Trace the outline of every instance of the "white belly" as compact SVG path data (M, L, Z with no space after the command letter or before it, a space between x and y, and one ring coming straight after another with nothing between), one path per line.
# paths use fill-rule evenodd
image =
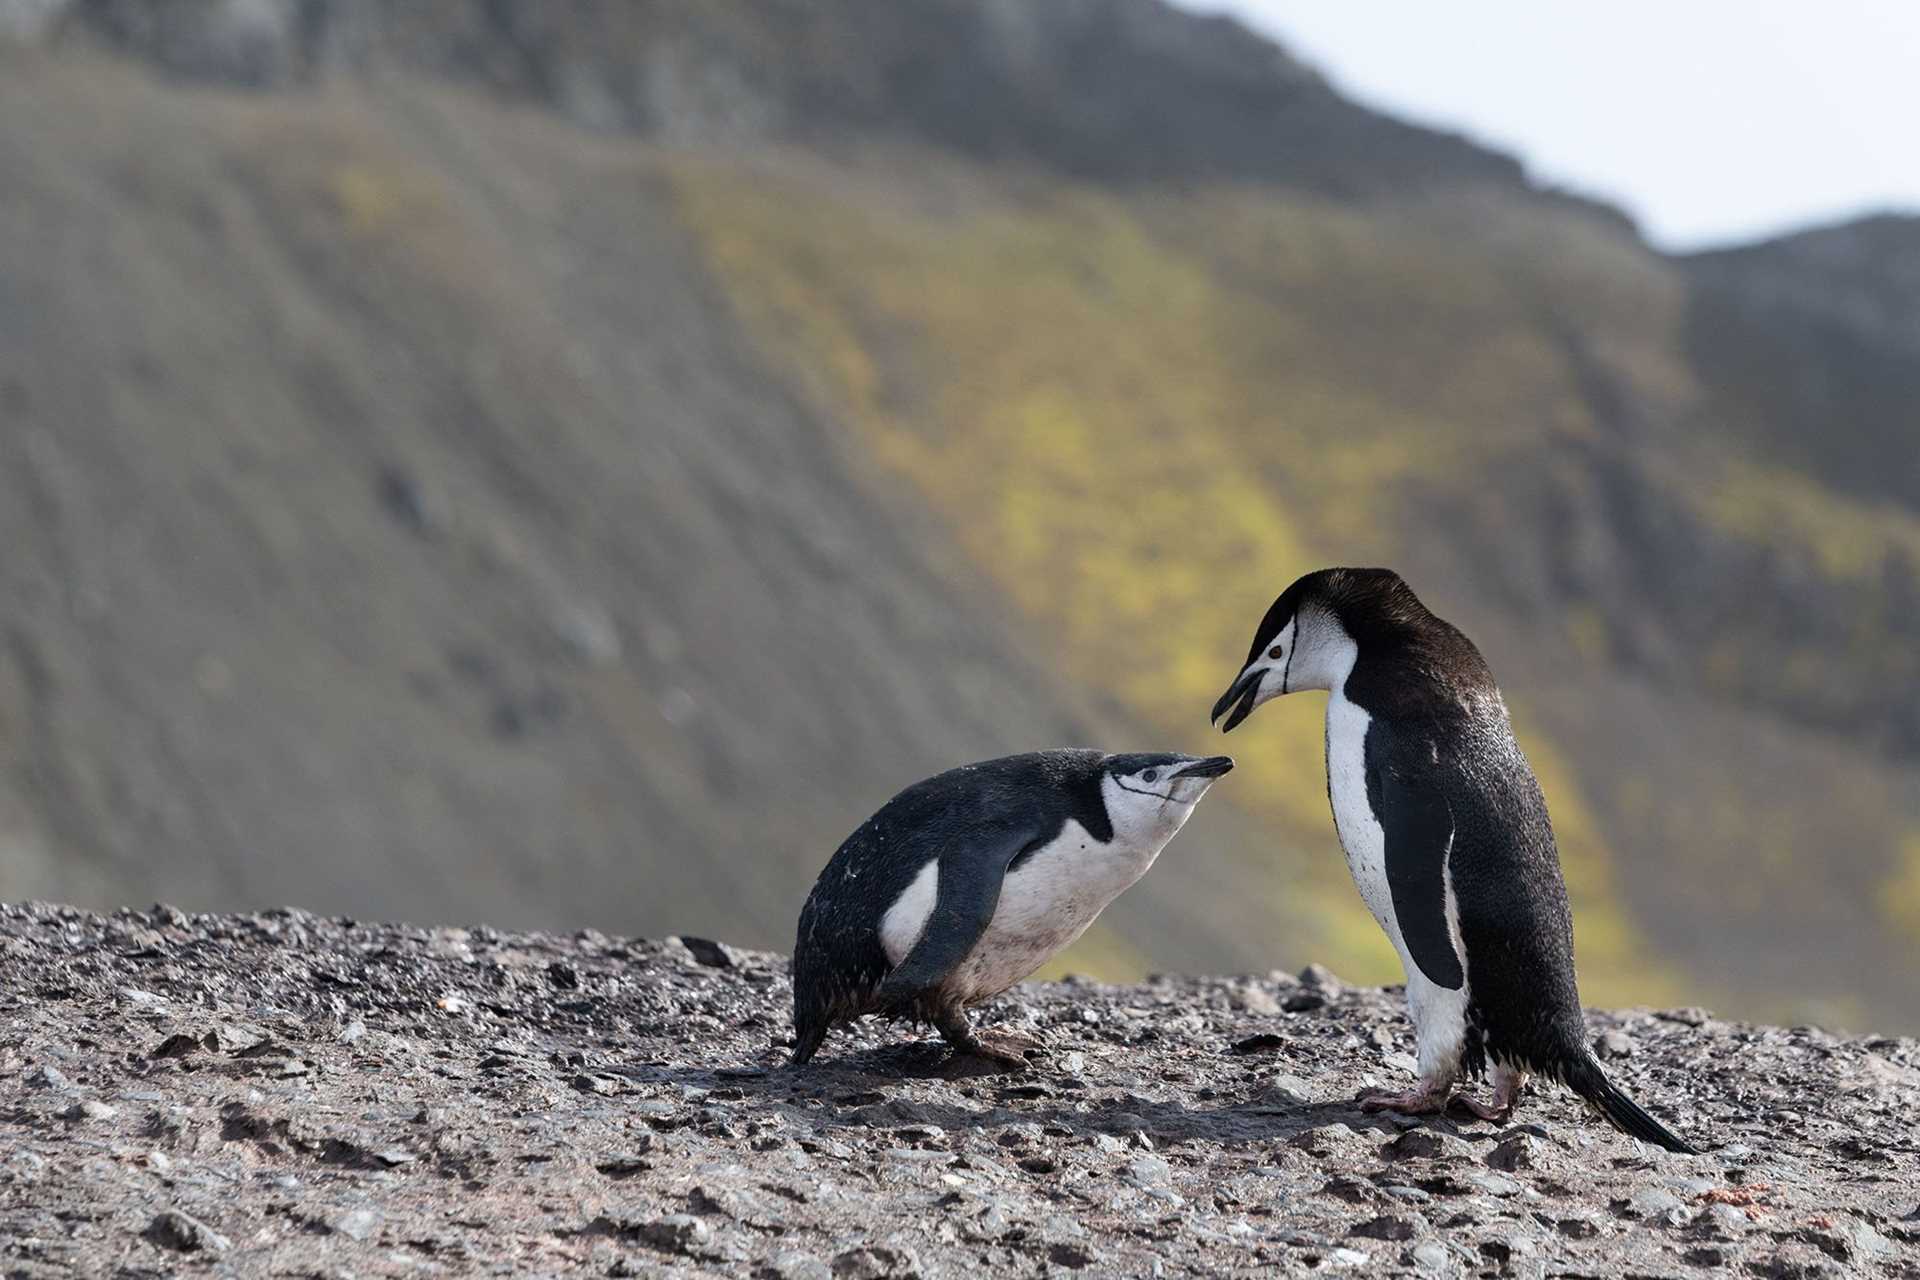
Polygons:
M1394 913L1385 864L1384 833L1368 802L1365 775L1364 744L1371 717L1336 689L1331 693L1327 711L1326 754L1330 796L1336 828L1352 877L1369 909L1386 932L1406 965L1408 957Z
M1326 754L1330 795L1336 827L1352 877L1366 904L1396 950L1406 975L1410 1013L1415 1024L1422 1076L1452 1073L1464 1040L1468 988L1449 989L1430 982L1410 957L1395 911L1386 868L1384 832L1368 801L1364 753L1365 736L1372 718L1335 688L1331 693L1327 713ZM1449 871L1445 877L1447 915L1457 954L1461 954L1457 916Z
M1146 873L1167 841L1131 846L1118 839L1102 845L1076 822L1069 820L1053 842L1038 850L1004 879L996 911L979 941L948 978L947 988L965 1002L989 998L1031 975L1059 951L1079 938L1105 907ZM937 898L938 861L929 863L884 916L879 937L890 964L899 965L916 943Z

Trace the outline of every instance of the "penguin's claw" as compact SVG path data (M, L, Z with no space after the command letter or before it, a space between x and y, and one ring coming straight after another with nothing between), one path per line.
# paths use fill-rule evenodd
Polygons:
M1508 1100L1503 1104L1497 1096L1493 1103L1485 1103L1472 1095L1464 1092L1454 1096L1451 1101L1481 1120L1496 1124L1502 1124L1511 1118L1514 1109L1512 1099Z
M1045 1053L1046 1049L1045 1043L1037 1038L1016 1032L996 1032L982 1037L983 1042L990 1042L999 1049L1015 1054Z
M1401 1114L1414 1115L1432 1114L1444 1110L1447 1100L1447 1090L1443 1088L1437 1090L1423 1085L1401 1093L1383 1091L1370 1091L1359 1096L1357 1103L1361 1110L1369 1112L1390 1110Z

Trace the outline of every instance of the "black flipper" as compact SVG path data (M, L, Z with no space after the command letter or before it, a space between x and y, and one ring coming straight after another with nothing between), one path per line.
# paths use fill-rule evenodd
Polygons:
M936 900L919 939L900 964L886 976L875 995L880 1005L896 1007L919 1002L933 992L976 945L994 914L1008 866L1038 838L1031 829L1005 828L973 838L963 847L950 846L940 854Z
M1458 991L1466 977L1448 923L1446 908L1446 866L1455 836L1455 821L1446 801L1438 765L1433 765L1426 742L1393 732L1377 721L1368 727L1364 750L1367 800L1383 829L1385 869L1396 919L1411 957L1426 978L1441 987Z
M1565 1068L1562 1077L1567 1086L1599 1111L1616 1128L1632 1137L1680 1154L1701 1154L1698 1150L1661 1124L1607 1078L1598 1061L1583 1047Z

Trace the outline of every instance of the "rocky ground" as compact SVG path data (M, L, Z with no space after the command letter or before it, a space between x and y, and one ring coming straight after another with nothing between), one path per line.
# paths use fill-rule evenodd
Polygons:
M1630 1090L1710 1153L1680 1158L1631 1143L1557 1092L1531 1098L1516 1124L1387 1121L1352 1108L1354 1092L1406 1076L1411 1033L1396 992L1346 988L1327 973L1032 986L991 1006L985 1020L1045 1042L1025 1073L944 1079L941 1048L879 1023L836 1035L809 1070L780 1068L789 1012L784 958L690 938L653 941L378 925L304 915L190 916L166 907L110 916L34 905L0 907L0 1268L7 1276L550 1274L800 1277L1331 1273L1473 1275L1920 1275L1920 1042L1727 1024L1698 1009L1593 1015L1598 1047Z

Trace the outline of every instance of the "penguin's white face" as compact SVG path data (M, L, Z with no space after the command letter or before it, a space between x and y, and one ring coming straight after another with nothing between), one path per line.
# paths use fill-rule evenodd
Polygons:
M1357 657L1358 647L1331 611L1309 606L1291 617L1243 669L1213 710L1213 720L1228 715L1222 732L1230 732L1262 704L1280 695L1311 689L1330 690L1342 683Z
M1208 788L1234 766L1230 756L1198 757L1174 754L1110 756L1101 780L1103 799L1117 839L1131 844L1165 842L1179 829Z

